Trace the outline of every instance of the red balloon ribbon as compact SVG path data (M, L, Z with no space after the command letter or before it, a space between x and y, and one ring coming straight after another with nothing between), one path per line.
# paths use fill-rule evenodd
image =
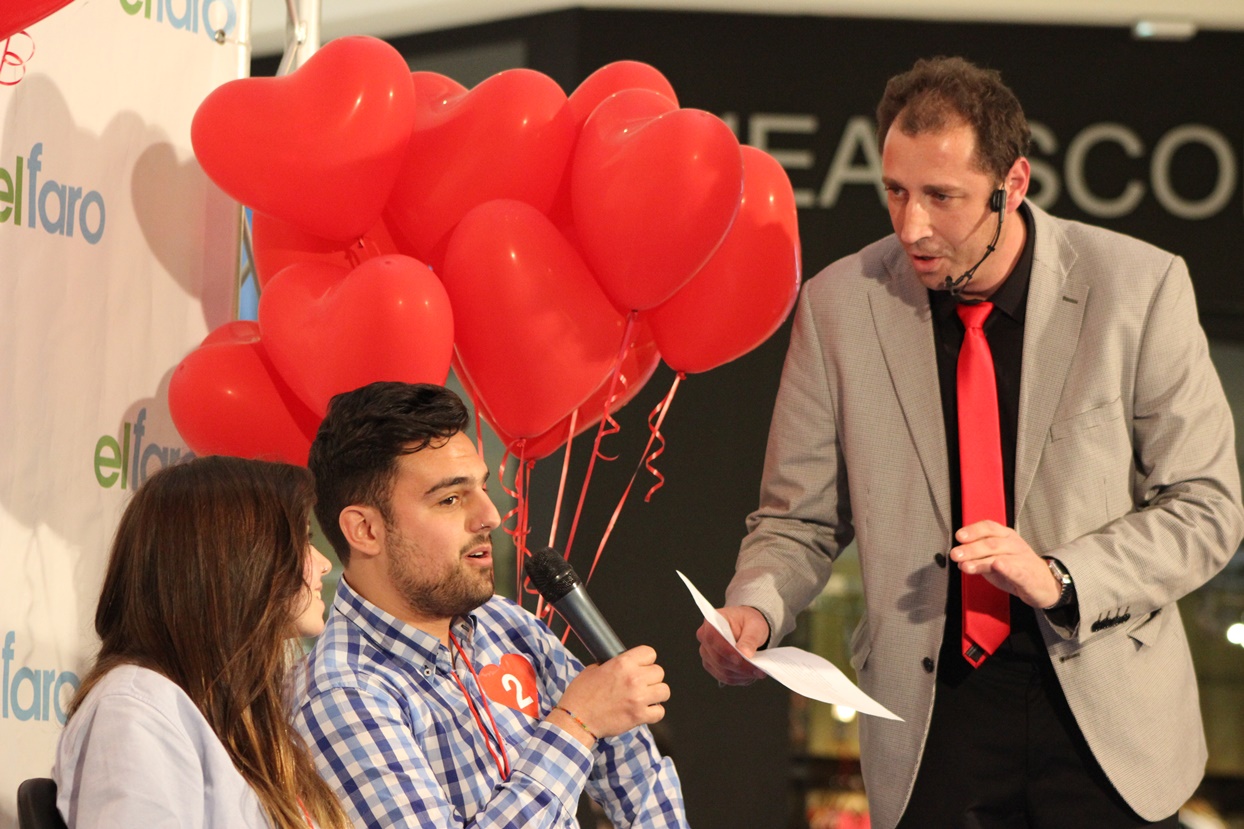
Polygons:
M655 467L653 463L665 450L666 441L660 432L660 427L669 409L680 382L685 378L685 373L679 372L676 376L667 395L659 405L650 413L649 422L651 434L648 445L644 451L651 447L654 441L659 442L660 446L645 458L644 465L658 480L645 496L645 503L649 502L653 494L664 485L664 476Z
M597 458L609 460L600 454L600 445L608 427L610 401L615 399L616 386L622 363L625 357L637 316L637 312L633 311L626 316L626 327L622 338L622 342L610 376L610 388L605 398L603 415L595 437L592 454L583 481L577 506L571 525L564 553L565 557L569 559L582 510Z
M591 567L585 581L589 583L603 552L606 544L614 528L640 470L645 467L660 480L653 486L645 496L645 503L649 503L651 496L664 484L664 476L651 464L664 451L665 441L659 430L665 416L668 412L677 389L686 374L680 372L676 376L667 395L650 414L648 419L651 435L638 463L607 525ZM649 451L654 441L660 441L660 447L650 455Z
M521 606L523 592L534 594L535 591L525 586L522 577L523 562L528 552L527 539L530 530L528 502L527 494L530 489L530 475L535 461L526 461L523 443L521 439L515 447L519 450L517 455L506 449L501 460L498 477L503 490L515 501L515 506L509 510L501 520L502 530L513 539L516 551L515 566L515 580L517 600ZM518 460L513 488L505 483L506 470L510 457ZM511 519L515 522L510 526Z
M35 54L35 42L26 31L17 31L8 35L0 34L0 85L9 86L14 86L25 77L28 64Z
M569 433L572 437L566 441L562 467L559 483L558 491L551 523L549 538L549 546L554 546L556 537L556 531L559 523L561 506L568 474L571 455L571 449L578 416L578 408L570 414Z

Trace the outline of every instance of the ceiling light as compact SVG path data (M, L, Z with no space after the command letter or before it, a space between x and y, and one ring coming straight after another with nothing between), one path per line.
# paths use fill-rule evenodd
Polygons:
M1244 623L1236 622L1228 627L1226 633L1226 637L1229 642L1236 645L1244 646Z
M1135 23L1131 30L1133 39L1142 40L1187 41L1197 34L1197 25L1190 21L1175 21L1143 20Z

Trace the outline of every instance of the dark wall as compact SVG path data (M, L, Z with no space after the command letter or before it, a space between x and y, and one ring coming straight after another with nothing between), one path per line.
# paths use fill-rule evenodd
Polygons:
M1206 317L1238 316L1244 309L1244 290L1232 244L1244 224L1241 172L1244 133L1244 32L1202 32L1188 42L1140 42L1122 28L945 23L727 15L586 12L577 43L585 69L624 57L649 62L669 76L684 105L739 116L741 138L746 141L757 113L814 115L815 131L772 133L769 148L811 152L811 163L804 169L789 169L793 186L817 194L817 204L800 211L807 274L890 230L878 193L871 183L847 183L832 205L819 193L853 118L870 119L887 78L924 56L958 53L1001 72L1040 131L1031 156L1038 170L1032 196L1058 216L1089 221L1141 237L1188 257ZM1094 197L1112 203L1130 186L1144 188L1136 207L1114 218L1074 195L1072 179L1081 175ZM1208 218L1180 218L1158 196L1194 204L1209 201L1217 183L1224 187L1225 200ZM1077 139L1089 148L1079 164L1069 151ZM1236 323L1221 330L1222 336L1244 337ZM1115 134L1136 137L1139 145L1125 148ZM1172 194L1166 197L1161 179L1168 177ZM1157 156L1176 147L1167 164ZM863 167L867 160L857 151L854 165Z
M683 104L729 117L742 138L780 154L805 202L800 218L806 276L890 230L865 144L875 105L887 78L925 55L959 54L1001 71L1038 129L1032 197L1054 213L1135 234L1187 257L1210 335L1243 340L1244 280L1237 278L1244 202L1240 176L1244 136L1244 33L1203 32L1187 43L1136 42L1122 29L595 10L571 11L393 40L415 65L428 69L494 42L520 42L527 66L548 73L569 91L591 71L615 59L636 59L655 65L670 79ZM755 504L767 427L787 337L785 326L764 346L736 362L683 382L664 426L665 451L656 463L666 482L646 505L642 496L654 479L641 472L592 583L592 594L625 641L656 646L674 692L666 724L682 777L692 826L745 829L786 826L798 817L787 803L791 770L787 695L771 681L744 689L721 689L700 669L694 633L700 617L673 571L680 568L715 602L723 596L747 513ZM673 377L662 369L619 417L624 431L606 442L606 453L620 458L597 466L571 561L584 573L649 435L643 418L668 389ZM530 506L536 537L546 536L552 514L560 456L539 463ZM591 440L579 439L562 525L564 535ZM1134 205L1119 207L1121 197L1140 187Z

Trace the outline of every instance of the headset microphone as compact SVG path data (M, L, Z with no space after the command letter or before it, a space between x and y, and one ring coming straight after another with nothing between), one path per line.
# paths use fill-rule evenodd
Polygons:
M980 260L956 279L946 277L944 286L956 299L960 296L974 275L976 271L994 250L999 239L1005 214L1006 190L998 187L991 195L989 206L991 210L998 213L998 221L993 238Z

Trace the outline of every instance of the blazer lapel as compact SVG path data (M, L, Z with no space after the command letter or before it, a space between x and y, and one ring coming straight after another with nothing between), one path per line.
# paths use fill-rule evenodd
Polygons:
M1036 238L1026 310L1015 471L1015 516L1019 516L1032 483L1078 342L1089 284L1071 273L1076 255L1051 217L1030 204L1034 218Z
M949 527L951 518L946 441L930 309L926 290L910 270L900 247L896 246L883 258L888 277L875 284L868 296L877 338L907 425L943 524Z

